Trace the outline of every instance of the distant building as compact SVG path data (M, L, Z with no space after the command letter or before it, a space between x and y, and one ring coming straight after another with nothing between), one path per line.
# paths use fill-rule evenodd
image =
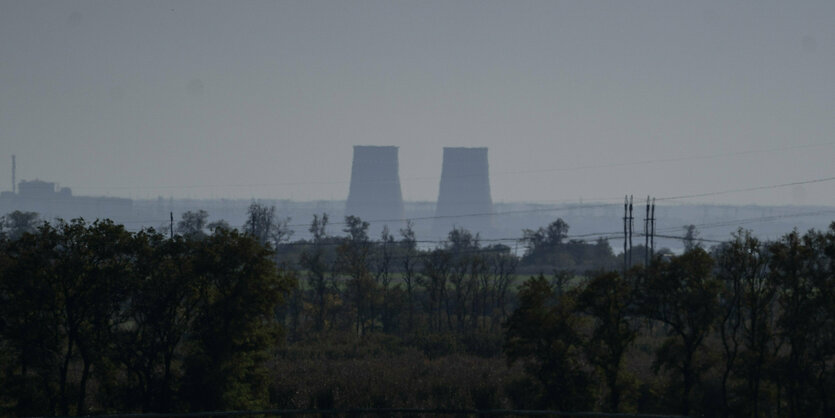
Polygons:
M355 215L372 224L372 232L376 232L385 224L390 224L394 232L398 229L394 227L404 217L404 209L399 174L398 147L392 146L353 146L353 159L349 193L345 208L345 215Z
M489 176L488 151L487 147L473 148L445 147L443 151L443 161L439 192L435 215L434 230L436 234L445 234L455 227L465 228L474 233L489 233L493 230L492 219L493 205L491 195Z
M97 219L111 219L118 222L132 218L133 205L131 199L108 197L85 197L73 196L70 188L65 187L59 188L56 183L37 180L27 181L23 180L18 183L17 193L7 192L0 193L0 214L5 214L16 210L36 212L44 219L61 218L67 220L78 218L83 218L91 222Z
M24 180L19 183L18 188L18 196L22 198L53 198L56 193L56 183L42 181L38 180L26 181Z

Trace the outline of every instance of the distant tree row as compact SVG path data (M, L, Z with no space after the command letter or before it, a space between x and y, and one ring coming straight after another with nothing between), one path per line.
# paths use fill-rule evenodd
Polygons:
M368 235L368 223L354 216L346 217L342 236L330 236L325 233L329 218L325 214L315 216L310 228L312 239L279 245L280 262L296 267L302 280L290 299L286 312L290 339L300 339L307 335L330 331L350 331L360 336L374 331L404 336L415 332L452 333L499 331L508 311L511 289L518 260L506 246L481 246L478 237L465 230L451 230L447 243L430 250L419 250L411 224L400 230L398 240L384 227L379 240L372 241Z
M483 245L478 235L463 229L452 229L445 240L432 248L419 248L411 222L399 230L396 237L386 226L376 241L368 236L369 223L351 215L345 218L342 236L327 235L328 215L315 215L309 229L311 239L277 244L277 261L298 270L301 280L287 308L289 335L296 340L308 334L334 330L351 330L359 335L379 331L403 336L418 333L490 334L500 336L501 327L515 301L514 292L520 267L550 272L558 270L570 278L579 266L609 266L617 264L608 243L562 242L569 226L559 219L547 227L549 231L558 230L561 236L556 239L542 231L525 231L526 253L520 257L513 253L510 247L501 244Z
M561 219L557 219L546 227L541 227L535 230L527 229L523 231L522 243L526 246L526 250L520 261L520 269L527 273L557 270L579 272L608 270L618 267L618 262L607 240L600 238L592 244L576 239L568 240L569 225Z

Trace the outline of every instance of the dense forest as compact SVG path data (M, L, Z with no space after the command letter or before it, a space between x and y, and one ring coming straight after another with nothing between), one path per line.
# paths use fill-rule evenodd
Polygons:
M835 226L825 231L794 232L768 243L741 229L724 243L705 249L691 238L681 255L662 251L624 271L622 255L615 255L606 240L590 242L569 239L569 226L559 218L541 229L523 231L522 253L500 243L482 242L478 235L462 229L451 230L446 240L429 247L417 239L410 225L371 238L366 221L350 216L335 225L325 214L315 216L309 226L310 239L293 241L285 219L277 218L274 208L252 204L246 224L236 228L222 222L208 223L206 211L187 212L172 230L131 232L109 221L40 221L35 213L13 212L0 223L0 414L18 416L288 408L499 408L658 413L711 416L782 417L831 416L835 415ZM328 234L337 225L342 234Z

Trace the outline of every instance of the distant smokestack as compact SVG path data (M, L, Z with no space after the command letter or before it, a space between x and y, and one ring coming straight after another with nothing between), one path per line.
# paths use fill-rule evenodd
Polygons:
M346 215L358 216L366 221L403 219L404 209L399 176L398 147L392 146L354 146L350 188L346 206Z
M12 193L16 193L16 159L15 155L12 155Z
M436 210L435 232L445 234L454 227L460 227L468 229L472 232L486 232L492 229L492 216L488 215L493 211L489 180L488 153L488 148L464 148L444 147L443 162L439 193ZM477 214L481 216L460 216Z

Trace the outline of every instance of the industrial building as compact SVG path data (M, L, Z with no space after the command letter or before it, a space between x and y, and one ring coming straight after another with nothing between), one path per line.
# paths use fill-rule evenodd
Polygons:
M435 215L436 217L433 230L437 233L442 234L454 228L465 228L474 233L481 232L482 234L492 232L493 227L492 222L493 205L491 196L489 174L488 151L486 147L471 148L455 147L444 147L443 152L443 160L441 177Z
M345 208L345 215L353 215L371 223L373 233L380 229L386 224L395 232L399 226L404 216L404 209L399 174L398 147L392 146L353 146L353 159L349 192Z

